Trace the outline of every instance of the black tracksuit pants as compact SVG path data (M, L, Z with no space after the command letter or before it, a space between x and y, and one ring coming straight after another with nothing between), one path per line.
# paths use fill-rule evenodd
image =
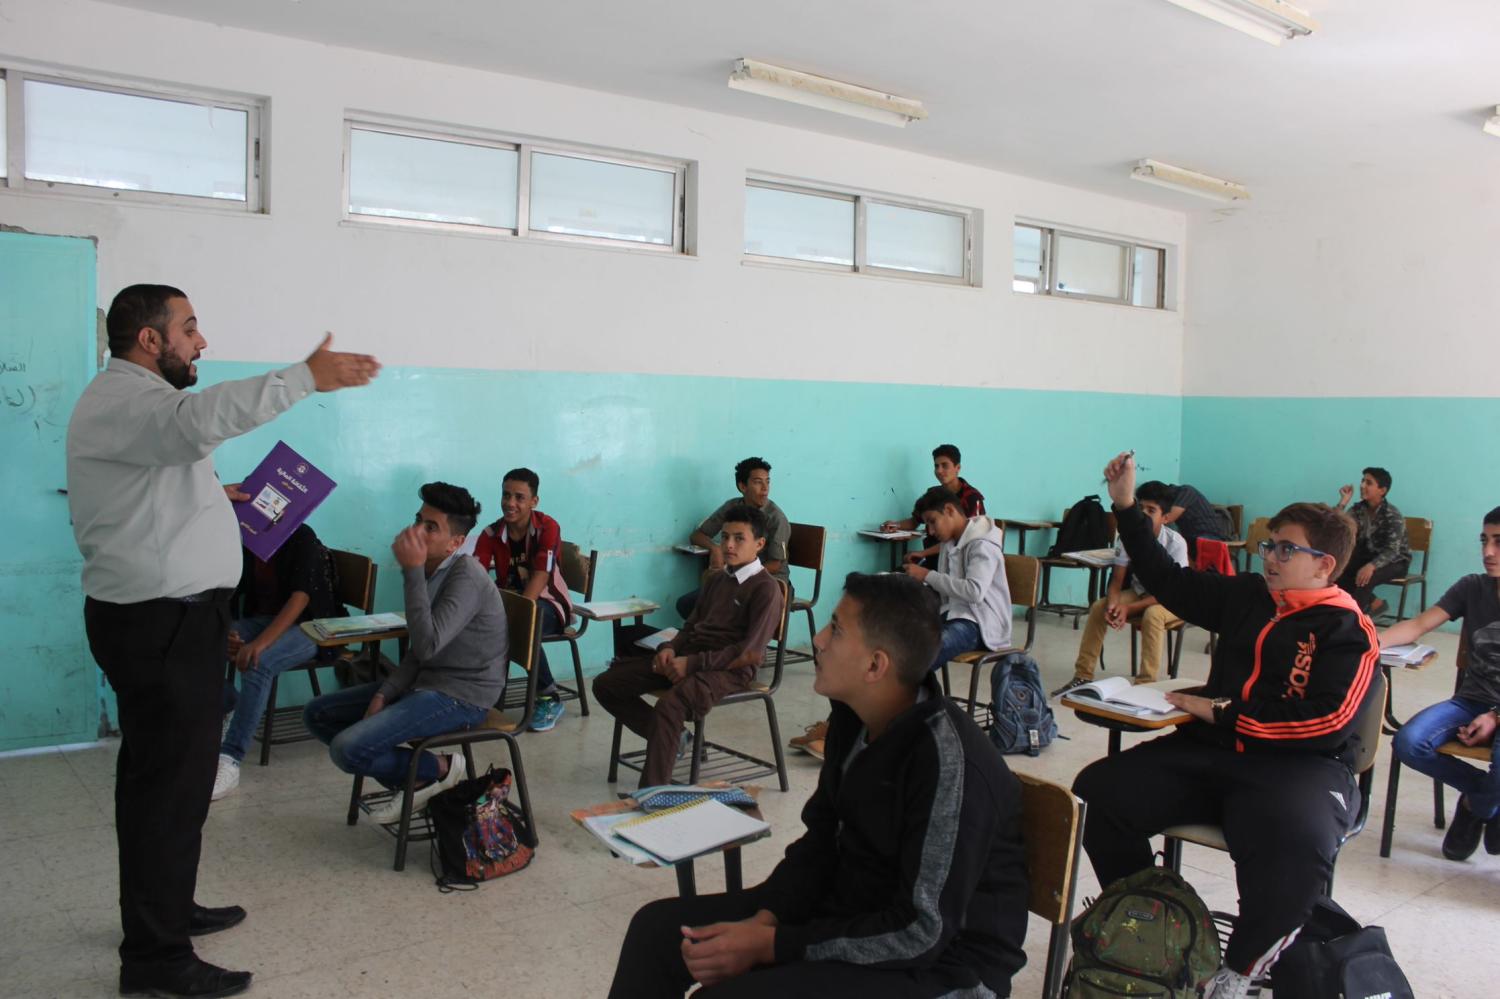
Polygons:
M222 721L221 705L231 591L221 590L217 599L198 602L155 600L133 604L115 604L86 599L85 622L91 652L117 695L122 739L117 762L115 796L123 941L119 949L123 966L136 970L168 969L191 961L193 948L188 935L204 824L214 783Z
M1237 972L1263 974L1285 937L1302 926L1316 897L1325 892L1341 842L1359 811L1359 793L1350 769L1340 761L1318 755L1290 752L1235 753L1177 732L1091 763L1075 778L1074 790L1088 805L1083 844L1102 887L1154 863L1150 837L1173 825L1201 823L1221 826L1234 864L1239 894L1239 916L1224 956L1226 965Z

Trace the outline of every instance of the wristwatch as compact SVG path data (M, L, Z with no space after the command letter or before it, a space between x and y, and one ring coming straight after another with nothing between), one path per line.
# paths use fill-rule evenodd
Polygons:
M1227 697L1216 698L1211 701L1212 715L1215 724L1221 724L1223 719L1223 712L1232 704L1232 699Z

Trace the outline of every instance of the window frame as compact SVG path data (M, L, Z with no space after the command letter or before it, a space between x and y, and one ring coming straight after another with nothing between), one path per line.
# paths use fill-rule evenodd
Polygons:
M495 238L586 245L673 255L690 255L686 249L688 173L692 165L689 161L641 153L614 151L554 140L534 140L481 129L415 123L349 110L343 120L341 219L344 223L465 233ZM349 203L352 135L354 129L517 151L516 196L516 224L514 228L390 217L351 212ZM672 218L672 240L670 245L618 238L547 232L530 228L532 154L540 153L671 173L673 177Z
M6 177L0 177L0 190L34 193L53 193L97 199L227 211L248 214L267 214L264 123L268 106L267 99L220 91L163 84L125 84L90 75L54 71L36 72L14 64L0 67L6 82ZM168 102L206 105L246 113L245 170L246 196L244 200L154 191L140 191L92 185L30 179L25 175L25 92L28 81Z
M851 188L825 186L752 173L746 175L745 186L850 201L854 203L853 264L847 265L751 253L744 251L744 226L743 222L740 242L742 262L845 273L862 274L958 286L979 287L975 248L979 216L978 210L920 200L866 192ZM963 273L959 275L936 274L868 264L867 230L867 207L868 203L958 217L963 221Z
M1012 230L1012 292L1016 294L1088 301L1169 312L1166 298L1167 282L1168 247L1140 240L1123 239L1016 218ZM1056 287L1058 251L1057 240L1059 236L1109 245L1123 250L1122 296L1114 297L1068 291ZM1035 279L1030 275L1015 273L1014 228L1027 228L1041 232L1041 267L1040 286L1032 291L1023 291L1014 287L1017 282L1032 283ZM1155 304L1137 305L1131 301L1135 276L1135 257L1137 250L1158 253Z

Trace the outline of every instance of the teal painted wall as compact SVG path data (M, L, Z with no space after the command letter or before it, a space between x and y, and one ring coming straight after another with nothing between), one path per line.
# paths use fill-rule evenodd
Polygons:
M1270 515L1289 502L1304 500L1336 502L1338 486L1358 482L1363 466L1383 466L1393 474L1393 486L1388 498L1407 516L1427 517L1435 523L1429 570L1429 600L1434 601L1457 577L1480 570L1477 539L1483 514L1500 504L1500 464L1493 457L1487 431L1500 426L1500 398L1345 398L1311 399L1186 397L1183 401L1182 476L1218 502L1244 502L1246 520ZM1409 614L1419 595L1413 590L1408 601Z

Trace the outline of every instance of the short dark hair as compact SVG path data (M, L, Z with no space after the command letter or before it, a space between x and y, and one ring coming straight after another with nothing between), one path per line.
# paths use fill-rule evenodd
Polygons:
M951 444L941 444L932 451L932 456L935 462L938 458L945 457L949 458L954 465L961 465L961 456L959 448L955 445Z
M918 687L928 673L940 647L942 630L938 598L935 591L905 574L866 574L855 572L846 576L844 592L858 607L859 624L868 645L886 652L893 662L898 680L908 687Z
M750 525L754 538L762 539L766 537L767 529L767 522L764 513L746 503L736 503L727 509L722 518L722 524L737 523L742 523Z
M533 498L539 494L539 478L537 474L528 468L522 467L507 471L502 478L502 486L505 481L523 481L530 487Z
M962 503L958 496L940 484L926 490L918 499L915 505L915 513L919 518L929 512L940 512L947 506L952 506L963 512Z
M475 527L481 512L481 506L466 489L445 482L437 481L424 484L419 491L420 498L426 504L446 515L450 532L455 535L466 535Z
M118 292L112 301L106 317L106 326L109 349L112 355L120 356L135 347L137 332L146 327L158 330L165 337L167 323L170 317L168 302L174 298L188 298L179 288L157 284L135 284L127 287Z
M1482 523L1485 525L1500 525L1500 506L1497 506L1485 515Z
M765 471L769 475L771 471L771 466L764 458L757 456L748 457L737 463L734 470L736 485L743 485L747 483L752 472L759 470Z
M1374 466L1363 468L1362 474L1370 476L1381 489L1388 491L1391 487L1392 481L1392 477L1389 471L1381 467Z
M1135 497L1138 502L1151 502L1157 504L1165 512L1169 510L1175 498L1176 490L1161 481L1153 480L1141 484L1137 487Z
M1268 530L1273 531L1287 525L1300 525L1306 533L1310 546L1335 558L1335 565L1329 580L1337 579L1347 564L1354 547L1357 530L1354 520L1347 514L1324 503L1299 502L1286 506L1268 521Z

